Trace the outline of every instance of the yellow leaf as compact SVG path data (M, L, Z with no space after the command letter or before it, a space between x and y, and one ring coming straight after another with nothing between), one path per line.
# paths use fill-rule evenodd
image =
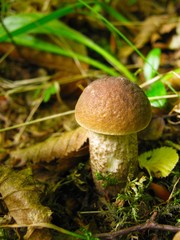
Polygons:
M171 172L175 166L178 161L179 158L177 153L176 150L170 147L163 147L156 149L144 153L139 156L139 164L141 168L146 168L146 169L150 175L150 176L153 175L156 177L160 178L161 177L167 177Z

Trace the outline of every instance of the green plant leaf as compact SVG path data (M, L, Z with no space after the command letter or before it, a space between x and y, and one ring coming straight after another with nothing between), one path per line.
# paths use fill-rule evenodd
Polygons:
M159 48L153 48L148 54L146 58L146 62L145 62L143 70L145 79L147 81L158 75L158 70L160 63L161 49ZM151 84L148 90L146 90L146 95L149 97L160 97L158 98L160 99L151 101L151 105L154 107L163 108L166 103L166 99L162 99L161 97L166 95L166 89L164 85L161 81L159 81Z
M161 108L165 106L163 105L165 105L167 101L166 99L162 99L161 96L165 96L167 94L166 89L164 85L161 81L157 81L150 85L150 87L147 91L146 89L146 95L149 97L157 97L158 95L159 99L157 100L153 100L151 101L151 105L154 107Z
M52 95L56 94L57 90L56 86L55 85L54 83L53 85L52 85L46 89L45 90L43 94L44 96L43 100L44 102L48 102L50 99Z
M177 163L179 158L178 154L177 154L176 150L170 147L161 147L144 153L139 156L139 164L141 168L145 168L148 172L151 177L152 175L158 178L163 177L167 177L171 172Z
M158 70L160 63L161 49L159 48L155 48L151 50L148 54L146 58L146 61L143 68L144 76L146 80L152 79L154 76L158 74L157 70Z

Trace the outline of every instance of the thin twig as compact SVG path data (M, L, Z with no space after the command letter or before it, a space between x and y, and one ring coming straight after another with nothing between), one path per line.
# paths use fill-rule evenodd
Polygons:
M171 225L159 224L155 222L154 223L154 219L156 215L156 213L154 213L149 220L145 223L134 226L128 228L122 229L118 231L114 232L103 233L94 235L94 237L99 237L97 238L109 240L114 239L119 236L128 234L132 232L140 231L153 229L156 230L167 231L176 232L180 231L180 227L173 226Z
M174 185L170 195L167 201L168 202L171 200L175 191L176 187L180 180L180 178L178 178Z

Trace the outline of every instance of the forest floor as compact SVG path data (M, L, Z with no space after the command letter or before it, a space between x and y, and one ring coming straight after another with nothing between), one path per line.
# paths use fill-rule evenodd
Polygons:
M122 4L117 1L93 1L89 4L85 1L61 1L45 1L35 0L22 3L18 1L2 5L0 33L0 159L0 192L1 196L0 207L0 239L32 239L36 240L63 239L69 240L76 239L119 239L160 240L173 239L174 234L180 230L180 165L178 160L180 151L180 21L179 17L180 5L175 1L128 1ZM99 195L93 182L89 157L88 131L78 125L75 119L74 110L76 103L84 88L93 81L106 75L118 76L122 75L137 83L145 92L150 101L152 108L152 120L146 129L138 133L138 142L139 158L145 153L150 162L143 162L143 168L139 168L139 172L134 180L128 182L125 191L112 198L108 194L103 196Z

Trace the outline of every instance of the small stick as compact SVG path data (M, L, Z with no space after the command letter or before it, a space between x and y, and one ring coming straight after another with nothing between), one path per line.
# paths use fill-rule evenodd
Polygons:
M157 212L154 212L150 219L145 223L134 226L128 228L122 229L118 231L114 232L103 233L99 234L95 234L94 237L99 237L97 238L109 240L114 239L119 236L121 235L125 235L131 233L131 232L140 231L152 229L158 230L165 231L177 232L180 231L180 227L173 226L171 225L159 224L155 222L154 221L155 218L157 214Z

